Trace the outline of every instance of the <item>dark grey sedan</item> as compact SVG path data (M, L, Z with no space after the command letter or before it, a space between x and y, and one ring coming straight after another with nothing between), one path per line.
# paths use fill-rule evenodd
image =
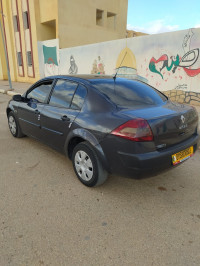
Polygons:
M194 155L199 144L198 117L196 110L191 107L171 102L160 92L148 85L138 81L129 80L108 76L79 75L77 76L54 76L43 79L34 84L23 96L15 95L8 105L7 110L8 122L11 133L15 137L31 136L64 153L72 160L75 172L80 181L87 186L96 186L102 184L107 178L108 172L136 178L155 175L161 171L172 168Z

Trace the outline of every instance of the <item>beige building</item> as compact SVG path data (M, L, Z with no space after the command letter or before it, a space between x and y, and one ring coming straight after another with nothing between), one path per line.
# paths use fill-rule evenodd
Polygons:
M127 11L128 1L129 0L65 0L58 0L58 35L60 43L61 48L69 47L100 42L124 38L126 38Z
M37 45L37 41L41 41L59 38L60 48L64 48L118 39L126 37L127 10L128 0L38 0L0 0L0 10L5 16L0 15L0 19L4 35L11 78L14 81L34 82L39 79L39 69ZM2 36L0 36L0 79L8 79Z
M35 24L35 9L33 1L23 0L0 0L0 19L3 32L4 40L6 48L6 55L7 55L11 78L13 81L32 82L38 80L39 76L39 67L37 51L37 34ZM8 79L6 64L6 60L5 53L3 45L2 35L0 33L0 79Z
M35 5L40 12L36 13L36 24L38 35L38 40L43 41L49 39L59 38L60 48L64 48L112 40L118 39L127 37L126 36L127 12L128 0L100 0L102 1L94 0L35 0Z

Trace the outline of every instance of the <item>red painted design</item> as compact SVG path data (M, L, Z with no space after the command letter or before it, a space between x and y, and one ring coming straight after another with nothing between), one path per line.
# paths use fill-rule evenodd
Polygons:
M166 55L162 55L157 61L153 56L152 59L151 58L150 62L159 63L159 62L168 60L168 56Z
M200 68L196 69L193 69L183 68L187 75L191 77L195 77L196 75L200 74Z

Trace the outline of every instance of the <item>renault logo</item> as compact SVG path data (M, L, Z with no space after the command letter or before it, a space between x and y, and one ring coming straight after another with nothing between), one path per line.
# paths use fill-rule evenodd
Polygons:
M185 123L185 118L182 114L181 116L181 119L182 123Z

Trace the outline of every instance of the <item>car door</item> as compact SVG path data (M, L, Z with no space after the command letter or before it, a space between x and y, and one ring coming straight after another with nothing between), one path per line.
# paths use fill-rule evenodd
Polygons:
M43 109L41 113L41 124L43 141L49 145L54 147L60 150L63 150L64 144L68 133L69 133L71 126L79 112L82 106L85 97L87 92L86 88L78 83L63 79L58 79L54 87L50 97L49 102Z
M38 139L41 139L41 131L40 118L41 112L48 99L50 92L51 92L53 80L48 80L38 83L29 90L26 94L24 101L20 103L19 107L18 108L18 113L19 123L23 133Z

